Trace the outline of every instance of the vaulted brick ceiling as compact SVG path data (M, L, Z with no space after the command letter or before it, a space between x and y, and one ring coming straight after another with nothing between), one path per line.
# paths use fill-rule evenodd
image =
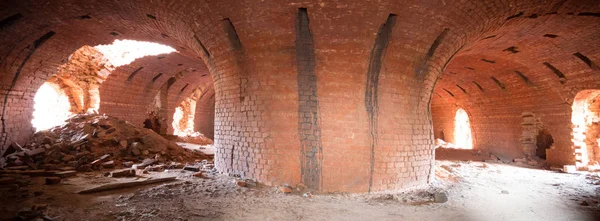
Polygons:
M329 191L373 191L403 188L423 184L432 179L433 145L433 128L429 105L433 101L433 114L444 112L444 108L463 105L472 118L476 145L516 151L520 113L530 107L567 112L566 107L537 105L565 103L563 93L597 86L596 75L577 52L598 64L598 16L600 4L595 0L479 1L329 1L216 1L148 1L144 0L83 2L74 0L42 2L17 0L0 2L0 93L3 99L2 143L25 140L32 131L31 125L20 123L31 120L31 99L36 90L76 50L84 45L107 44L118 38L155 42L171 46L180 52L163 58L147 57L116 70L107 83L115 88L107 102L122 103L130 99L118 95L137 96L141 103L148 102L154 93L146 93L140 88L156 79L149 90L158 91L162 82L183 70L185 74L169 90L168 98L175 104L194 88L208 81L214 82L214 91L207 102L216 102L215 119L216 166L219 171L255 178L268 184L303 183L313 188ZM566 82L561 84L555 73L543 62L547 62L565 75ZM503 124L499 139L492 141L495 124ZM530 79L529 86L515 71ZM129 84L125 82L141 67ZM187 72L186 68L195 68L197 72Z

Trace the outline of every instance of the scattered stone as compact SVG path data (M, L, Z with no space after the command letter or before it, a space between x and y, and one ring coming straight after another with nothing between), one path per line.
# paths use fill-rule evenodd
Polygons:
M36 149L31 150L27 150L26 149L25 154L31 157L32 156L34 156L45 152L47 150L44 148L38 148Z
M31 208L32 210L37 211L41 211L45 210L48 206L47 204L34 204Z
M24 170L29 169L29 166L25 165L23 166L14 166L3 168L6 170Z
M131 168L133 166L134 162L130 161L127 161L122 163L124 167Z
M198 166L187 165L182 169L184 170L196 172L199 172L200 171L200 167Z
M105 168L114 168L114 161L112 160L110 161L108 161L101 164L102 167Z
M119 143L122 148L127 148L128 144L127 140L121 140Z
M251 187L256 187L257 185L257 183L253 180L249 179L247 179L245 180L246 186Z
M66 155L60 159L64 162L68 162L73 160L74 158L75 160L75 157L71 155Z
M151 165L157 162L157 160L155 159L145 159L141 162L143 163L133 165L133 168L136 169L143 169L147 166Z
M119 170L111 172L111 177L115 178L124 177L135 177L136 175L136 170L134 169L122 169L124 170Z
M580 204L582 206L589 206L590 205L587 201L583 200Z
M192 175L195 177L202 178L207 178L201 173L203 172L199 172Z
M501 193L504 194L508 194L510 193L506 190L502 190Z
M59 172L56 172L55 175L61 178L65 178L75 176L77 172L78 171L63 171Z
M247 183L244 181L237 181L236 184L241 187L247 187Z
M47 177L45 181L46 185L52 185L59 184L61 182L61 178L59 177Z
M437 203L444 203L448 201L448 198L446 193L441 192L437 192L435 193L434 194L434 202Z
M3 185L7 184L11 184L15 183L16 179L13 177L0 177L0 184Z
M69 171L77 169L74 167L60 167L62 168L58 168L58 170L63 171Z
M577 169L575 165L564 165L563 168L563 172L568 173L574 173L578 170Z
M292 189L291 188L286 186L281 186L283 187L279 187L278 190L279 192L289 194L287 193L292 193Z
M90 165L82 165L76 169L78 170L76 171L83 172L89 172L93 171L92 168L92 166Z

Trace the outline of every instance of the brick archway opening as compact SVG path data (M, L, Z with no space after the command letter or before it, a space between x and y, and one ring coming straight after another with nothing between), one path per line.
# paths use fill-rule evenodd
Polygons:
M45 82L38 90L34 98L34 107L33 118L31 122L36 131L46 130L61 124L73 114L71 111L71 105L69 101L69 98L58 85L50 82Z
M186 98L176 109L173 118L172 126L174 130L174 135L181 136L188 136L194 134L194 124L196 104L196 100L191 98Z
M456 112L454 124L454 135L455 147L459 149L473 149L473 144L471 128L469 118L467 113L464 109L460 108Z
M175 52L176 50L168 46L150 42L146 42L131 40L115 40L112 44L106 45L100 45L93 47L87 45L80 48L73 53L69 58L68 62L59 67L58 73L49 78L40 88L36 94L34 106L34 110L32 123L37 131L48 129L61 124L73 114L92 113L98 113L100 106L100 94L99 89L101 85L117 67L123 66L129 64L139 58Z
M578 167L586 167L592 165L597 165L600 160L600 146L599 142L600 134L600 90L586 90L578 93L573 102L571 119L573 131L572 134L573 147L575 155L576 165Z

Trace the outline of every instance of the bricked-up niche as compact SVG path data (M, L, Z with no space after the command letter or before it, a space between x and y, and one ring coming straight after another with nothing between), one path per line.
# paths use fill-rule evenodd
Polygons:
M379 76L381 71L382 61L386 51L392 31L396 21L396 15L390 14L384 24L380 28L370 55L367 76L365 95L365 104L369 122L369 138L371 150L370 161L369 165L370 169L369 187L368 191L371 192L373 184L373 179L375 160L375 155L378 137L378 110L379 112L378 96ZM417 73L421 74L423 68L420 68Z
M323 154L321 138L321 129L319 109L319 104L317 88L317 78L315 74L315 66L314 45L309 23L308 13L306 8L299 8L296 20L296 42L295 40L296 49L298 88L298 133L301 146L301 174L302 182L308 187L316 189L321 189L322 183L322 169Z
M538 151L537 138L542 130L543 125L539 117L536 117L533 113L529 112L523 112L521 116L522 116L522 124L521 122L522 129L522 133L520 139L521 146L525 155L532 157L537 155L539 156L538 152L544 152L544 157L546 156L545 152L546 146L543 147L543 150Z
M471 128L469 118L467 113L463 108L459 108L456 112L454 123L454 135L455 147L461 149L473 149L473 142Z
M600 159L600 147L598 141L600 137L600 90L584 90L577 94L573 103L571 119L573 126L572 138L575 157L577 167L585 167L589 165L596 164Z
M46 82L38 90L34 98L34 109L32 123L33 126L37 131L49 129L54 126L62 124L62 123L73 114L70 111L71 107L69 98L57 84Z

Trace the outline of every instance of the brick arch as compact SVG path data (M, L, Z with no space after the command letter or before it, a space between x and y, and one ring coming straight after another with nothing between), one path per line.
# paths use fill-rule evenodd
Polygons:
M434 125L447 124L447 116L448 108L458 105L463 105L471 110L473 132L478 138L475 144L475 148L491 150L512 157L522 157L525 153L522 144L526 123L523 119L531 116L540 121L538 126L548 130L554 138L555 142L552 149L547 150L547 162L554 165L574 164L571 136L571 105L577 92L586 89L598 89L598 73L600 69L594 64L600 61L599 33L596 27L598 22L597 13L600 9L600 5L596 3L586 5L585 1L569 1L558 7L543 8L533 11L526 11L507 18L506 25L481 35L479 39L459 52L446 67L434 91L432 106Z
M550 11L559 1L542 0L534 1L453 2L449 1L381 1L376 4L364 1L343 2L331 0L319 1L292 1L284 3L277 1L170 1L150 3L141 0L124 2L116 0L85 4L72 0L40 5L33 1L10 1L10 7L0 7L3 24L0 41L2 62L2 89L26 107L10 103L8 136L13 140L25 140L29 132L27 128L13 127L29 112L26 100L31 94L27 89L38 87L67 55L83 45L106 44L117 38L150 41L172 46L189 58L201 58L214 79L216 167L219 171L256 179L267 184L304 184L315 189L334 192L361 192L400 189L425 184L433 178L433 137L429 105L437 77L454 62L447 62L459 57L458 51L466 51L487 33L504 30L504 25L532 14ZM568 1L564 7L582 10L575 5L594 6L594 1ZM21 63L25 65L15 87L8 86ZM176 81L177 88L183 87L183 81ZM177 95L169 94L169 99L178 100Z

